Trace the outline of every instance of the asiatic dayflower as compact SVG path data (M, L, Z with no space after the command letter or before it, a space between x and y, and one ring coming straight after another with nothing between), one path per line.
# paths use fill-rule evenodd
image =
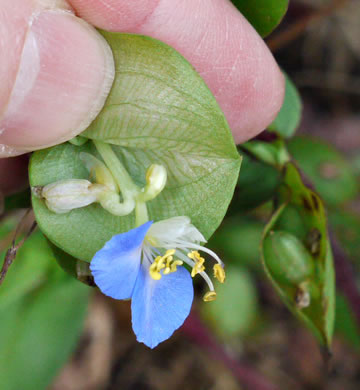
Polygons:
M153 223L149 221L127 232L116 235L109 240L102 249L97 252L91 261L90 268L96 284L104 294L113 298L122 300L131 298L132 325L138 341L143 343L152 348L170 337L176 329L180 327L190 312L194 294L192 279L196 274L200 274L206 281L211 290L203 296L205 301L215 300L216 295L212 281L205 271L204 258L200 256L199 250L210 254L217 262L214 267L214 276L222 283L225 278L224 265L215 253L199 244L207 241L187 216L180 216ZM191 273L182 265L187 263L191 269Z

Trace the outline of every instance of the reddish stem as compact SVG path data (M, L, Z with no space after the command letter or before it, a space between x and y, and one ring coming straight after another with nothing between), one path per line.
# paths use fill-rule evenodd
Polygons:
M246 364L242 363L230 355L215 338L206 326L201 320L194 310L193 310L185 322L182 328L183 333L185 333L187 337L201 347L208 351L213 358L221 361L233 374L236 379L242 384L252 390L279 390L268 382L260 373L256 372L253 368Z

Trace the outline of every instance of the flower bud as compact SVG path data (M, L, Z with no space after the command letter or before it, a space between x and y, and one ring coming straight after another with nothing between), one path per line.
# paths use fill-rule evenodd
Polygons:
M314 265L312 257L300 240L290 233L282 231L272 231L265 239L263 245L263 251L266 264L268 268L275 280L281 283L289 285L298 285L310 277L314 272Z
M90 181L82 179L70 179L68 180L63 180L52 183L42 188L41 197L45 199L45 203L50 210L56 213L66 213L74 209L83 207L97 201L98 194L107 189L101 185L93 185Z
M164 188L166 184L167 178L167 172L164 166L155 164L153 164L147 169L146 176L146 185L144 189L144 192L139 195L139 200L145 202L154 199Z

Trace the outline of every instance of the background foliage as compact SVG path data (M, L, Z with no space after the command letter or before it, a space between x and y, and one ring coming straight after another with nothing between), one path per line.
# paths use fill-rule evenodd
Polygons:
M350 1L328 18L332 2L321 1L293 0L283 24L267 39L286 75L286 98L278 116L264 133L238 148L243 160L234 195L224 220L208 244L219 254L227 265L227 282L218 289L218 300L208 305L196 304L193 314L176 337L151 353L135 343L130 331L127 303L115 303L97 296L88 317L90 326L78 347L78 353L52 385L54 389L96 388L107 389L217 388L238 389L245 387L257 390L286 389L357 389L360 370L360 303L359 284L360 228L359 183L360 172L359 103L358 92L351 81L358 65L360 51L355 39L358 23L352 23L353 15L360 15L360 8ZM49 386L79 342L92 289L62 271L56 264L54 254L65 270L87 284L92 284L85 264L78 260L80 249L73 252L55 240L61 248L51 247L39 230L22 247L0 290L0 375L3 389L40 389ZM284 231L295 236L309 253L316 271L309 279L311 306L300 309L297 302L298 284L278 280L262 244L273 231ZM263 37L269 35L281 21L289 5L287 0L233 0L234 5L238 7ZM38 184L49 175L62 176L65 165L83 177L87 173L78 165L73 167L75 147L67 144L35 154L32 165L39 168L30 179ZM27 191L5 199L5 213L1 219L0 249L4 252L10 244L15 226L19 219L18 208L29 207L29 195ZM224 142L224 162L229 159L235 171L239 163L237 151ZM146 161L146 152L133 150L124 157ZM321 367L328 364L330 351L333 355L331 381ZM67 218L52 229L66 232ZM219 223L222 215L207 228L209 236ZM54 160L62 160L58 166L46 163L51 153ZM186 69L183 80L192 80L197 77ZM211 188L219 177L215 177L204 184L204 189ZM308 20L315 16L319 22L306 29ZM209 164L207 151L203 150L203 165ZM100 370L91 369L101 356ZM40 226L48 234L45 218ZM97 122L109 121L105 113ZM204 87L202 99L210 99ZM217 142L219 138L209 140L209 147ZM216 113L219 123L223 120L220 113ZM124 143L118 142L120 155ZM340 47L343 61L338 61ZM299 36L292 32L296 25ZM188 65L176 63L174 68ZM202 286L196 287L200 297ZM91 258L91 251L82 260ZM226 365L216 364L218 358ZM334 289L334 274L338 281ZM230 188L224 198L229 199Z

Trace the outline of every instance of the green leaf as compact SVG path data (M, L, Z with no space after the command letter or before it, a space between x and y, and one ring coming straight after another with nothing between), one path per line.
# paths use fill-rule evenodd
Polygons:
M321 140L309 137L301 136L303 137L296 137L289 142L288 147L290 152L297 161L301 168L314 184L315 188L324 199L330 206L336 206L354 198L358 193L358 185L357 180L349 164L339 152L332 146Z
M300 122L302 109L302 105L301 98L298 92L296 87L289 78L285 73L285 94L283 104L277 116L273 122L268 128L271 131L273 131L286 138L293 136Z
M317 194L305 186L297 169L291 162L285 166L284 183L279 192L278 204L280 205L264 230L262 246L262 255L263 263L266 273L274 287L284 302L294 314L308 326L319 341L323 345L329 350L331 345L334 324L335 306L335 280L332 254L328 237L325 210L322 202ZM292 234L301 233L296 236L308 251L312 258L315 271L301 283L288 284L277 278L275 273L271 272L268 266L268 253L264 253L263 243L270 236L272 231L285 230L287 224L279 223L282 215L290 205L292 213L298 212L296 219L298 225L302 221L302 229L297 228L287 232ZM299 294L305 291L310 295L310 304L303 306L298 304ZM279 257L283 254L278 252Z
M116 75L113 87L102 111L82 136L111 144L114 151L136 183L140 185L145 185L145 171L153 163L163 164L168 169L168 182L163 192L148 204L150 220L160 220L179 215L187 215L206 237L210 236L221 222L229 204L237 181L241 161L225 118L213 96L203 81L188 62L172 48L156 40L144 36L102 32L112 48L115 60ZM61 215L50 212L42 200L33 197L33 205L37 221L41 229L52 242L66 252L78 259L89 261L98 250L115 234L134 228L134 215L115 217L96 204ZM92 142L76 147L68 143L34 153L30 167L30 181L32 186L40 186L66 178L88 178L88 174L78 154L85 151L99 157Z
M226 264L245 265L249 267L256 268L260 265L260 250L259 250L264 224L253 218L248 217L241 214L225 220L225 221L212 237L207 245L219 254ZM228 266L226 269L228 274Z
M360 351L360 330L355 317L347 300L341 293L337 293L336 298L336 310L335 331L343 336L347 340L350 345Z
M280 182L280 172L271 166L253 158L243 153L242 169L235 192L231 207L237 210L247 210L252 209L269 200L273 197Z
M18 193L5 197L4 202L4 208L7 212L8 211L20 208L27 208L31 207L31 195L30 190L28 187L27 189L19 193Z
M284 165L290 160L290 156L286 148L284 140L280 138L277 138L271 141L253 140L245 143L240 146L259 160L266 164L270 165L280 170L282 169Z
M77 259L63 251L49 241L48 241L51 248L55 257L57 262L64 271L81 282L89 286L94 287L95 285L94 279L91 273L89 266L90 264L87 262Z
M348 254L356 263L358 267L360 264L360 216L353 212L348 212L337 208L329 212L329 220L332 228L340 242L343 248Z
M14 263L10 268L3 284L0 289L0 373L2 390L32 390L45 389L66 361L73 350L80 334L86 312L89 293L90 289L74 280L59 269L42 233L38 232L31 237L19 251Z
M244 269L231 266L227 268L227 275L225 283L216 287L217 295L217 299L202 306L202 310L203 314L208 320L214 329L222 336L228 338L235 335L243 335L248 333L253 328L258 311L258 298L255 283L250 273Z
M360 174L360 154L357 154L351 158L351 163L352 169L355 175L359 178Z
M0 307L5 305L10 304L26 295L45 281L47 277L47 273L51 266L50 261L54 262L53 256L44 243L44 239L40 233L36 233L27 240L22 248L18 252L15 260L9 269L7 274L0 288ZM9 225L3 227L1 237L7 231L15 230L15 220L8 220ZM4 253L0 253L0 264L3 264ZM40 250L36 251L39 246ZM13 231L10 235L13 236Z
M260 35L264 37L270 34L278 25L286 13L288 6L288 0L232 0L233 3L254 27Z

